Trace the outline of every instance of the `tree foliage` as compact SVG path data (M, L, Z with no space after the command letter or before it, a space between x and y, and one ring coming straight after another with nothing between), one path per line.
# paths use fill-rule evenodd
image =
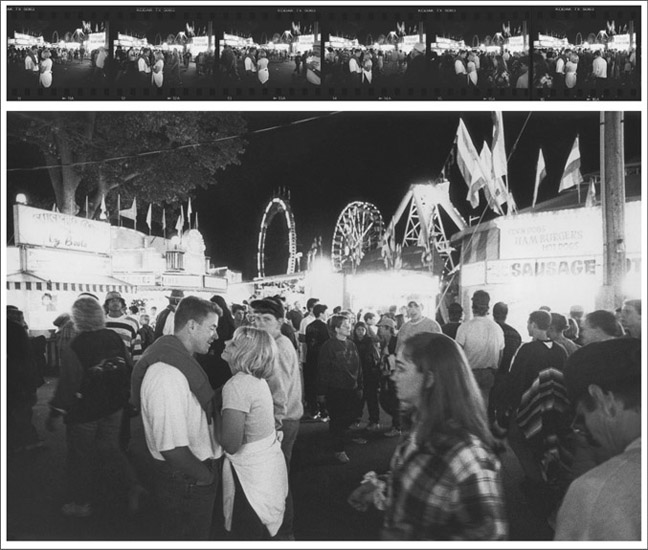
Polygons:
M103 195L110 211L115 211L118 193L121 199L121 209L129 206L135 196L141 208L146 208L148 203L173 205L185 200L197 189L216 184L218 172L231 165L239 164L247 142L240 137L246 130L246 121L237 113L185 112L24 112L8 114L8 133L11 138L27 142L37 147L44 157L59 211L70 214L77 214L85 209L85 196L89 197L91 215L97 213Z

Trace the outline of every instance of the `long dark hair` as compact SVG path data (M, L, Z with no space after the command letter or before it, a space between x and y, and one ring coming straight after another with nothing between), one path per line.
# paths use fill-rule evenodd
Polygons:
M408 339L403 348L403 356L413 362L419 371L425 374L425 380L422 386L420 402L417 413L417 443L422 444L429 440L437 433L466 432L475 436L492 449L497 448L488 424L486 410L482 396L463 351L455 341L444 334L430 333L419 333ZM424 383L432 377L433 383Z

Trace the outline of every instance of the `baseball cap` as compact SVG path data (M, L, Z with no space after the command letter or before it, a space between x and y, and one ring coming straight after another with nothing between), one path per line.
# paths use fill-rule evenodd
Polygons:
M378 322L376 326L386 326L394 329L396 328L396 324L394 320L388 317L384 316L383 317L379 322Z
M489 306L490 299L490 295L485 291L481 290L476 290L472 297L472 302L474 306L485 307Z
M251 302L250 307L255 311L261 313L269 313L273 315L278 319L282 319L284 316L284 307L277 299L273 298L262 298L264 299L255 300Z
M587 394L589 385L594 384L607 391L622 387L641 386L641 343L639 339L623 338L618 338L605 341L592 343L575 351L566 362L563 372L566 387L573 403L577 402L583 395Z

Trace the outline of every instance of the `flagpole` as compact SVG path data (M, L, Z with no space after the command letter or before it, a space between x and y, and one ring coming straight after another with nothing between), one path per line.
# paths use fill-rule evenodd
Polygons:
M120 195L118 192L118 205L117 209L118 215L118 227L121 227L121 219L120 212L121 208L120 201Z

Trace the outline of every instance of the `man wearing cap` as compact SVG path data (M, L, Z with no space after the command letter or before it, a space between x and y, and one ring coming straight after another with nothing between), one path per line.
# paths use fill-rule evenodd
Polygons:
M117 333L122 339L134 363L138 360L142 353L141 342L141 338L139 334L139 325L138 321L124 313L126 307L126 303L124 299L118 291L111 291L107 293L104 305L104 309L106 313L106 327Z
M193 356L207 353L213 340L217 338L218 317L215 303L190 295L179 303L174 315L174 335L164 335L148 347L133 369L131 400L135 407L141 408L146 444L153 458L154 488L160 511L162 536L164 540L206 540L210 538L213 512L217 495L223 451L215 436L214 426L218 419L218 404L207 375Z
M568 360L564 370L565 383L576 412L573 428L592 445L604 450L610 458L573 481L565 496L557 516L555 540L593 540L600 541L641 540L642 524L642 460L641 456L642 406L642 382L640 341L621 338L590 344L576 351Z
M125 314L126 304L124 299L118 291L111 291L107 293L104 305L104 309L106 313L106 328L116 332L121 338L124 343L126 349L132 358L133 364L137 362L142 354L142 348L141 337L139 333L139 324L137 320ZM122 421L120 428L120 444L122 449L127 452L131 434L130 425L130 421L131 413L136 413L127 407L123 410Z
M300 421L304 411L302 401L302 392L299 362L296 350L290 340L281 333L281 327L284 321L284 309L281 301L270 297L250 302L253 326L266 331L274 338L278 349L278 354L272 374L267 380L273 399L275 424L289 472L292 451L299 429ZM279 535L283 538L293 537L293 516L292 495L289 490L284 517L284 522L279 531Z
M398 338L396 348L396 354L403 347L407 339L419 333L427 332L432 333L442 333L440 325L434 320L423 315L423 304L420 298L412 295L408 300L407 309L407 314L409 319L400 329L398 333Z
M489 394L494 382L495 376L502 358L505 345L504 334L500 326L494 321L488 317L490 297L488 293L482 290L477 290L472 296L472 308L473 318L462 323L457 330L456 341L463 348L475 378L484 398L484 402L488 406Z
M157 339L163 335L174 334L174 313L177 306L184 296L184 292L181 290L173 289L167 298L169 302L166 308L161 311L156 320L155 339Z
M407 66L404 75L404 84L408 87L416 87L420 88L425 86L427 77L426 47L424 43L416 43L413 47L409 55Z

